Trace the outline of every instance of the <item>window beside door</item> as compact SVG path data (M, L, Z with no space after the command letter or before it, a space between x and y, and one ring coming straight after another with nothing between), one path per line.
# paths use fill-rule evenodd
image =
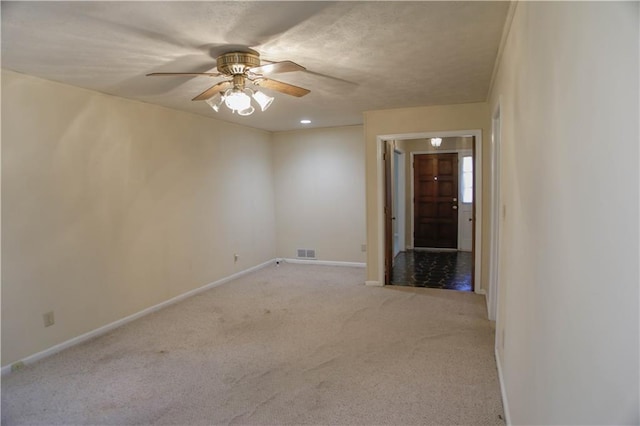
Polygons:
M462 160L462 168L461 191L460 191L462 195L461 199L462 203L469 204L473 202L473 156L464 156Z

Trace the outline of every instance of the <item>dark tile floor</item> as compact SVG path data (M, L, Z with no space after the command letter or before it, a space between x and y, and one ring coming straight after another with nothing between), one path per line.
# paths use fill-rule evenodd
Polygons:
M423 251L407 251L398 253L395 259L391 277L391 285L450 289L464 291L472 291L471 279L472 263L472 254L468 252L445 252Z

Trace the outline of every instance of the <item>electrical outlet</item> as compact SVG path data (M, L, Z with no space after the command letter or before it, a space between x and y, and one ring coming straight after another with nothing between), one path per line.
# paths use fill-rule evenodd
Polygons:
M239 255L238 254L234 254L234 262L235 264L238 260L239 259Z
M47 327L51 326L55 324L54 312L52 311L44 314L43 313L43 318L44 326Z

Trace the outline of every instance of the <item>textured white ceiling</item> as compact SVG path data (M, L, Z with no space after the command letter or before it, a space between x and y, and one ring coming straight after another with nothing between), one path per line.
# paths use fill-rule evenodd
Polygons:
M273 131L301 128L300 118L310 118L314 127L361 124L363 111L429 105L485 101L509 2L98 2L1 2L2 67L8 69L106 93ZM224 108L217 114L205 103L189 100L221 79L201 77L144 77L149 72L202 72L215 69L215 56L233 49L250 47L260 52L262 58L272 61L291 60L306 67L308 71L273 75L277 79L310 89L311 93L301 99L271 92L277 98L269 110L241 118Z

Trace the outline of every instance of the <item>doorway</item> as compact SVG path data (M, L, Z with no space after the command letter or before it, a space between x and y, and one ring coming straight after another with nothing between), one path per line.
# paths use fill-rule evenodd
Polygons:
M458 179L457 187L464 186L461 177L463 172L467 174L465 180L476 185L468 185L466 193L474 195L473 187L481 187L481 131L477 130L461 131L400 135L378 136L381 159L387 137L395 139L394 147L402 147L407 158L405 172L407 201L406 206L406 251L394 256L398 250L391 251L391 243L388 249L380 251L381 266L389 266L389 270L385 268L379 271L385 278L385 284L391 284L391 276L390 271L392 264L392 256L398 262L414 270L422 268L417 265L415 254L422 257L430 256L428 269L433 269L434 265L444 265L449 273L456 274L472 265L471 280L479 283L480 269L480 240L479 229L475 227L475 221L480 219L481 206L480 208L481 194L473 198L474 204L467 203L463 208L460 197L466 192L464 188L460 189L458 193L458 203L458 208L451 208L454 204L450 198L448 206L452 210L458 210L458 220L464 220L471 225L466 232L458 232L456 245L449 239L447 246L454 246L449 249L453 253L446 253L422 252L420 243L415 244L414 237L415 227L413 221L415 215L413 201L414 186L413 163L413 157L419 152L408 152L404 147L413 140L421 138L423 142L431 137L466 137L471 140L471 144L451 151L451 147L443 146L438 150L438 154L457 154L459 167L450 167L454 170L460 168L460 174L453 173ZM384 199L378 210L381 214L380 229L384 230L388 219L389 226L387 230L391 231L391 218L394 213L390 207L386 215ZM385 193L385 174L383 171L378 193ZM480 288L472 286L472 290L478 293L484 293ZM384 160L379 167L379 172L384 170ZM459 261L457 254L467 257ZM463 167L464 163L468 163L474 167ZM405 254L413 254L414 258L407 258ZM389 263L385 265L384 259L389 258ZM390 232L383 237L392 236ZM426 154L434 152L422 152ZM471 250L464 252L459 250Z
M414 156L414 200L413 204L414 216L414 248L453 249L458 249L458 153L435 153L433 154L419 154Z

